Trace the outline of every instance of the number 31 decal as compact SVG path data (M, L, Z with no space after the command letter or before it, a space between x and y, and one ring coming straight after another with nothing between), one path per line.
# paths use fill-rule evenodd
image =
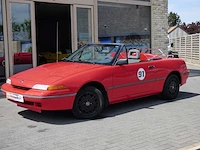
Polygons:
M141 79L141 81L145 79L146 73L144 69L143 68L139 68L137 72L137 76L140 81Z

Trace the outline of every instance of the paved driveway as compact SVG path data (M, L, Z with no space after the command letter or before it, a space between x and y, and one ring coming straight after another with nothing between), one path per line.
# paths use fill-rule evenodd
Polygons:
M0 149L3 150L53 150L106 150L176 150L200 142L200 67L188 65L191 71L187 84L181 87L181 91L176 101L168 102L160 99L155 96L109 106L98 119L92 120L79 120L73 117L70 111L48 112L41 114L21 108L3 98L0 99Z

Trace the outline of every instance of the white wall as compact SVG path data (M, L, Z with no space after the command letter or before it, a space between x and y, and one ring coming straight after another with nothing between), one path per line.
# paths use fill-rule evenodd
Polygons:
M170 39L175 38L186 36L189 35L179 27L177 27L177 28L170 33L169 32L169 37Z

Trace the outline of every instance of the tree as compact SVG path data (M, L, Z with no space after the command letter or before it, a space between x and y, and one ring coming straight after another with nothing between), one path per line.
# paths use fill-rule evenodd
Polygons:
M168 15L168 23L169 27L175 26L176 25L180 25L181 21L180 16L176 13L170 12Z
M13 37L15 41L17 39L15 39L17 36L17 34L21 35L19 34L23 32L26 33L27 33L28 37L28 39L31 39L31 21L30 20L26 20L25 18L24 22L20 23L19 21L19 23L15 22L12 22L12 27ZM24 36L23 38L25 38Z
M191 23L186 25L184 22L180 27L189 34L193 34L200 33L200 21L199 21L195 23L193 22Z
M22 25L20 25L23 32L29 33L28 34L28 38L31 39L31 22L32 21L28 20L25 19L23 23L20 24Z

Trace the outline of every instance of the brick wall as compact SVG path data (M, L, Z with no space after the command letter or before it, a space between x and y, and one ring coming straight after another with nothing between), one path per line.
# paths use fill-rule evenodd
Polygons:
M168 13L168 0L152 0L152 47L155 48L160 48L166 52L167 52L168 40L167 33L168 25L168 21L167 17Z

